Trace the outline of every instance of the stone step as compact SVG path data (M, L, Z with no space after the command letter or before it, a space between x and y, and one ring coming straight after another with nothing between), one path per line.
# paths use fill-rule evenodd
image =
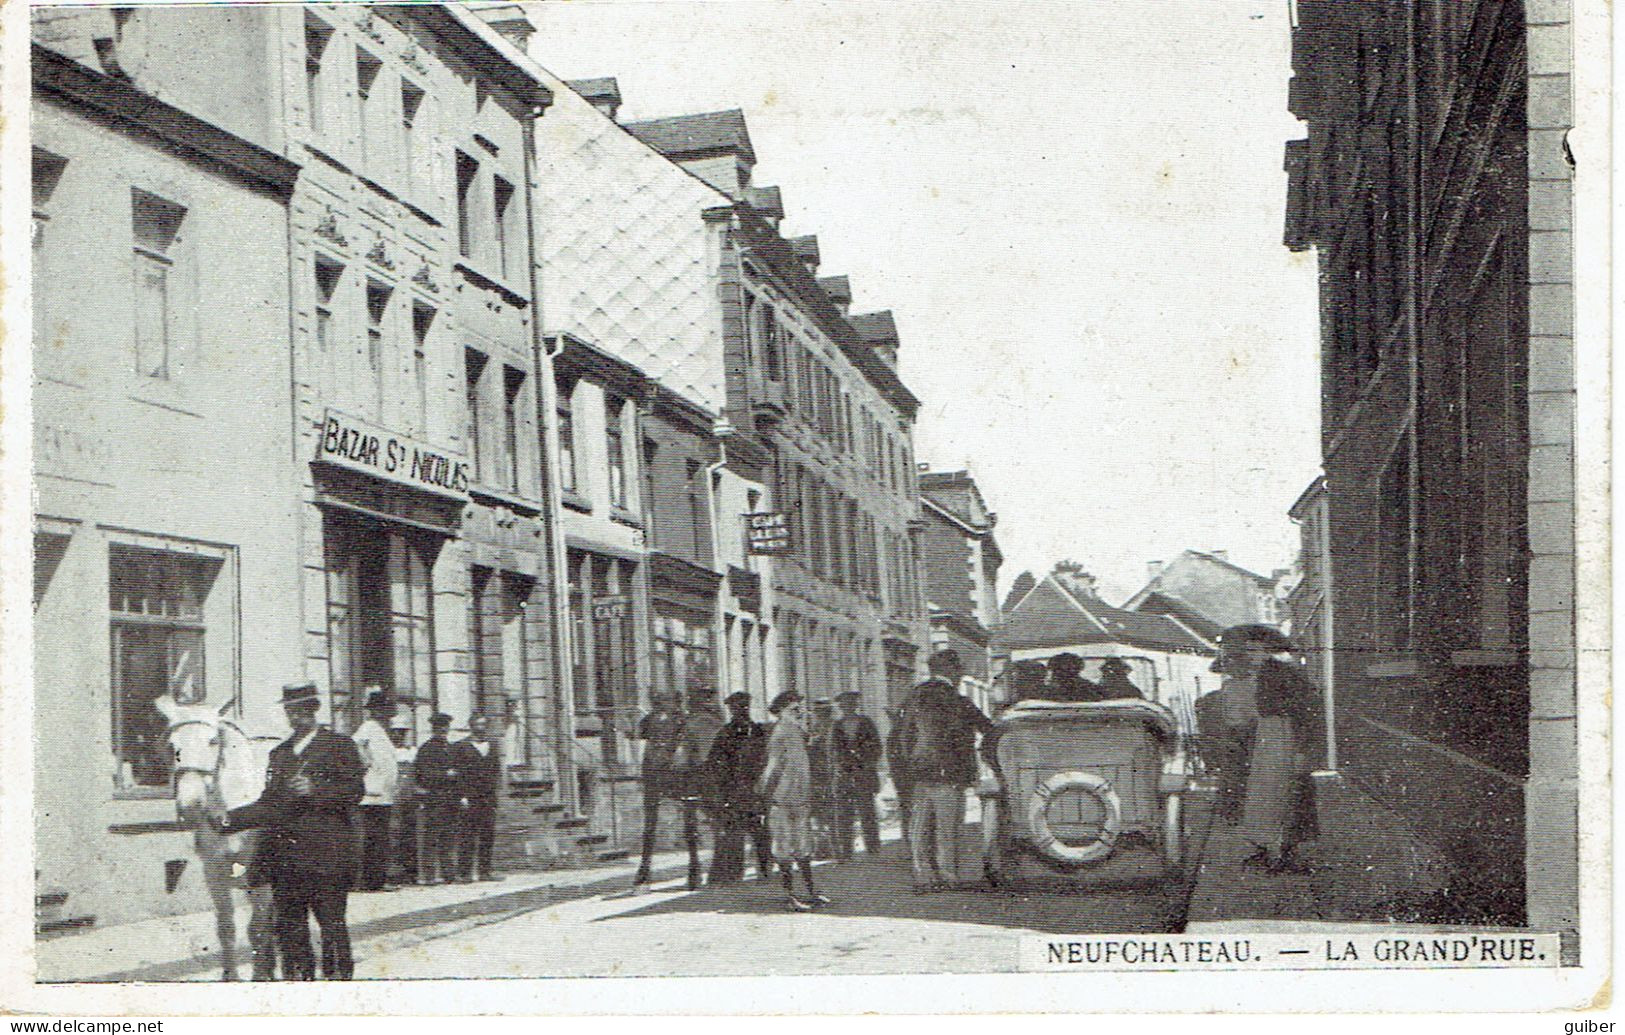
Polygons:
M554 815L566 811L567 807L564 803L552 802L533 807L530 811L534 814L539 815Z
M574 829L581 829L589 826L590 820L584 817L567 817L567 818L556 820L553 825L555 829L563 830Z
M603 862L610 862L624 860L630 858L633 854L631 849L621 848L614 848L600 851L595 854L596 859Z
M576 844L589 847L605 844L609 842L609 836L604 834L589 834L575 838Z

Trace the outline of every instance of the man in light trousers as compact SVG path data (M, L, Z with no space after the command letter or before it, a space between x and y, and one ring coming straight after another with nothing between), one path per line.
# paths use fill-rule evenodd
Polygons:
M952 649L934 653L929 662L931 678L916 687L905 706L898 741L912 787L909 839L912 852L916 894L951 888L958 878L959 842L965 807L965 790L979 778L976 756L978 734L984 756L991 751L997 726L957 690L964 671L958 655Z

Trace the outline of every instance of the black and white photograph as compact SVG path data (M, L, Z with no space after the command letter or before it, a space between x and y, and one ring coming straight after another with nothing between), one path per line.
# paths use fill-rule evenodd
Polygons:
M1047 986L1052 1010L1510 1010L1594 1006L1611 973L1607 33L1606 5L1579 0L532 0L528 2L45 4L7 11L4 234L5 836L9 939L27 963L7 979L8 1011L208 1013L668 1012L685 1000L673 977L752 991L702 1001L714 1012L979 1012Z

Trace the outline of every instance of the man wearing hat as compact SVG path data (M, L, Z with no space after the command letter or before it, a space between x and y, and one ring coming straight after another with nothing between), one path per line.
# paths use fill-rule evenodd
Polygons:
M706 764L718 803L718 829L709 877L710 884L732 883L744 878L745 842L749 841L757 862L757 877L767 877L773 872L772 859L765 822L765 807L756 785L766 762L767 733L764 727L750 718L751 698L748 692L738 691L724 700L730 718L716 734Z
M388 879L391 817L396 800L399 772L395 749L387 726L397 710L393 698L381 686L373 685L366 689L366 709L369 716L352 735L364 768L364 794L359 811L362 830L362 846L358 890L368 892L391 890Z
M815 857L827 859L836 855L836 776L833 756L832 737L834 722L834 704L829 698L818 698L813 701L806 735L812 781L812 813Z
M781 692L770 704L769 711L777 719L768 740L767 762L759 781L759 790L769 804L768 823L787 898L787 908L795 912L809 912L831 901L817 892L813 877L811 813L812 799L812 774L808 756L802 697L795 690ZM800 869L806 888L806 897L796 896L792 876L795 869Z
M848 690L836 695L838 715L833 725L830 739L836 779L836 856L841 861L851 860L853 846L853 822L855 817L861 824L865 849L870 856L877 856L881 849L879 825L874 796L879 792L878 766L882 751L882 744L874 722L860 712L861 694L855 690Z
M1143 692L1128 676L1130 665L1123 658L1112 657L1104 661L1101 668L1101 679L1099 686L1107 699L1144 698Z
M423 797L422 822L423 857L419 866L419 884L439 885L456 879L458 872L456 855L461 823L459 803L462 796L459 775L447 735L452 723L451 715L436 712L429 720L431 735L419 748L413 764L415 781Z
M700 887L702 873L699 860L697 821L694 806L687 801L686 772L688 763L684 741L685 718L678 693L674 690L663 688L651 694L654 710L643 717L638 726L638 737L644 741L642 768L644 818L641 861L633 882L635 891L649 883L658 825L658 815L661 802L668 799L677 803L681 813L683 833L689 856L688 884L691 889Z
M464 884L474 880L477 866L478 879L484 881L496 880L492 865L498 797L502 781L500 753L490 736L490 719L484 714L476 713L469 719L469 736L451 747L451 757L458 785L460 818L460 860L456 879Z
M316 972L308 921L313 912L321 932L322 977L347 981L354 974L346 916L348 891L356 869L351 812L364 795L363 765L352 740L321 727L317 719L322 700L315 684L306 682L283 686L283 708L293 733L270 752L266 786L260 798L213 821L223 835L257 827L266 828L255 864L271 882L284 979L313 981Z

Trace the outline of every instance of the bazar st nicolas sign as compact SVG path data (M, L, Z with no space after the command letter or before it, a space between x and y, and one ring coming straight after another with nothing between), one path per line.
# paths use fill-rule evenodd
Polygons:
M408 436L400 435L330 408L326 413L316 459L399 484L466 499L470 480L469 464L465 459L431 447Z

